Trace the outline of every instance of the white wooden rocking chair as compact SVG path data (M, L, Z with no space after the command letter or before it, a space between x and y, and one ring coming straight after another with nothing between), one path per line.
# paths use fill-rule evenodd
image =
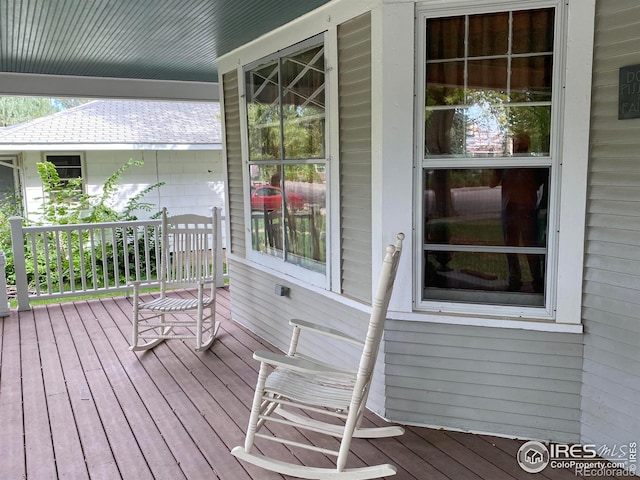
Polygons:
M267 351L256 351L253 357L261 363L244 446L234 447L231 453L240 459L266 469L290 476L311 479L339 478L350 479L368 479L394 475L397 469L392 465L386 464L356 468L345 468L352 437L373 438L396 436L405 433L402 427L392 425L380 427L364 428L360 427L365 409L374 367L384 328L384 324L401 251L404 234L398 234L396 244L387 247L365 341L355 339L335 330L299 320L292 320L293 332L288 355L283 355ZM357 370L344 370L296 353L301 331L312 332L358 345L363 349ZM265 456L257 452L254 443L255 439L271 440L292 447L299 447L337 457L336 468L330 468L298 465ZM332 450L258 431L269 421L287 426L333 436L340 439L339 449Z
M143 302L140 297L146 285L139 281L133 282L133 330L131 351L138 351L151 349L167 339L195 339L195 350L206 350L211 346L215 338L219 325L215 318L216 286L216 271L218 208L213 209L212 217L188 214L168 217L166 207L162 211L161 236L161 261L159 274L160 292L159 297ZM196 288L196 298L182 298L170 292L177 288Z

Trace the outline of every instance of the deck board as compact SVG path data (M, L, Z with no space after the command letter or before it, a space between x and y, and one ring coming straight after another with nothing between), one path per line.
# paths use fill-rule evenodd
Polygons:
M146 353L128 351L131 323L131 299L123 296L36 306L29 312L13 312L0 323L0 479L72 478L77 479L161 479L284 480L283 476L238 461L228 450L243 442L258 366L251 356L256 349L276 349L231 320L229 291L226 287L217 291L217 315L223 322L214 346L206 352L195 352L189 340L171 340ZM348 467L392 462L398 469L396 480L523 480L530 477L516 464L515 455L523 441L408 426L403 437L353 441ZM279 443L256 443L265 454L286 459L293 463L334 465L330 459L316 452L293 452ZM309 432L295 431L294 438L310 438L318 445L336 449L337 440ZM579 479L572 472L547 469L538 476L544 480ZM385 424L381 418L369 413L364 420L369 425ZM285 428L274 424L271 428L278 432Z
M2 454L0 462L0 478L21 478L26 470L25 453L23 442L23 420L21 370L20 325L18 321L10 322L4 321L2 331L3 340L2 345L3 350L0 359L0 426L0 450Z
M47 405L43 372L41 368L41 354L38 335L36 329L36 323L42 323L40 319L32 315L20 324L21 330L22 389L24 420L25 446L25 453L27 468L34 478L54 478L57 474L54 459L54 452ZM45 323L49 318L44 318Z

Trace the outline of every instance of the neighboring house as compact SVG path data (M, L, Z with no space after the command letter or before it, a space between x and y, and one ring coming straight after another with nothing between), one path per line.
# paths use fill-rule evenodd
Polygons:
M152 204L151 212L136 211L137 218L146 219L166 206L171 214L193 212L208 215L210 206L224 206L224 176L221 152L221 123L218 103L97 100L68 110L0 130L0 188L3 194L13 189L22 195L27 217L36 218L41 210L44 194L36 163L48 160L55 164L61 179L81 178L86 192L92 194L98 193L107 178L130 159L144 162L143 167L132 167L123 174L115 208L120 210L129 198L151 185L161 182L165 184L146 195L142 201Z
M228 195L229 259L233 274L232 317L286 351L290 317L306 318L359 335L364 333L383 249L402 230L407 236L369 406L383 417L395 422L550 441L594 443L611 448L640 441L640 321L638 305L640 286L640 135L640 118L618 120L619 68L630 64L640 73L640 6L635 2L570 0L417 2L336 0L219 58ZM508 167L537 180L519 180L517 192L532 184L535 224L519 243L507 242L509 180L502 174ZM301 207L291 207L278 214L257 207L252 195L263 184L279 185L303 198ZM355 349L325 341L309 345L318 355L347 362L359 358ZM527 150L518 150L511 141L526 130L529 135ZM274 295L277 283L291 287L288 298ZM303 237L316 248L300 247ZM640 86L640 78L630 78L633 88Z

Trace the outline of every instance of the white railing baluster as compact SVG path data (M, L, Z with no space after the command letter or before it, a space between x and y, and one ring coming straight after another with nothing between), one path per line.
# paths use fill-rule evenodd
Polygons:
M66 248L68 253L69 259L69 287L72 292L75 292L76 288L75 287L75 268L73 268L73 243L72 241L73 231L67 231L61 233L64 239L66 235Z
M46 232L42 232L43 244L45 263L47 266L50 264L49 245L49 238ZM53 289L53 284L51 270L47 267L45 267L45 273L47 289L50 293ZM33 242L34 269L38 269L37 256L37 243L35 240L35 234ZM39 282L39 275L37 272L35 276L37 280L36 285L39 293L40 280Z
M117 231L118 227L114 226L114 227L110 229L111 233L111 239L113 252L112 253L113 258L114 280L114 287L120 287L119 266L119 257L117 241Z
M94 236L95 228L89 228L89 242L91 258L91 269L92 287L95 292L98 288L97 263L96 257L95 242Z
M132 236L132 242L134 253L134 266L135 276L137 281L141 280L140 273L140 254L138 246L139 229L134 226Z
M83 235L82 229L78 228L77 232L78 232L79 256L80 263L81 279L82 291L87 291L87 271L85 261L85 253Z
M123 249L124 266L125 278L125 283L127 284L131 282L130 273L129 250L129 227L122 227Z
M149 279L151 276L151 264L150 260L149 241L149 234L148 236L149 231L147 228L143 228L143 238L144 258L146 278L144 279Z
M105 229L100 229L100 234L102 253L103 282L103 287L108 289L109 285L109 275L108 268L109 262L107 257L106 240Z
M56 251L56 259L58 271L58 285L59 293L64 293L64 281L63 277L64 269L62 261L65 255L64 251L61 244L61 231L55 231L54 236ZM70 257L70 268L73 262Z

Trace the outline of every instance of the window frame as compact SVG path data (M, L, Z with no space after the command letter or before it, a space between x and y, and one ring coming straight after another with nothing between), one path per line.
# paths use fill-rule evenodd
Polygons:
M43 152L43 160L52 163L55 167L60 176L60 167L50 160L51 157L78 157L80 162L79 168L81 173L80 177L81 181L81 189L80 193L86 193L86 185L87 181L86 176L85 157L82 152L64 151L57 152ZM67 181L73 178L62 177L61 175L61 180ZM78 178L77 176L72 179Z
M11 170L11 174L13 178L13 188L15 195L21 197L23 196L22 187L22 182L20 176L20 168L18 164L18 156L9 154L10 155L0 155L0 161L3 167Z
M494 2L480 5L461 2L446 8L434 8L424 4L418 4L416 9L415 112L415 157L416 173L414 177L414 223L416 230L416 239L414 251L414 307L416 311L450 314L475 315L551 321L555 319L559 245L558 221L561 198L561 164L564 109L563 87L565 62L563 54L565 50L564 29L567 13L561 1L542 1L528 2ZM526 157L526 164L521 162L518 166L550 168L547 249L545 293L544 306L540 307L474 302L465 303L424 298L423 256L424 252L424 232L422 191L423 173L425 169L489 168L514 167L513 157L476 158L464 157L435 157L428 159L425 154L425 130L426 24L427 19L536 9L555 8L551 110L551 121L549 155L542 157Z
M332 264L331 247L333 215L333 180L331 170L332 146L339 143L331 137L330 125L334 120L335 104L333 100L336 96L333 87L336 83L332 78L335 73L328 65L333 55L332 35L325 31L243 65L238 68L238 85L240 97L240 116L243 165L243 192L245 216L245 242L247 259L269 270L282 273L312 285L327 289L331 288ZM274 160L251 160L250 155L246 85L245 80L247 72L291 54L320 45L324 47L325 75L324 158L299 159L289 160L284 159ZM251 165L272 165L277 164L284 166L295 164L324 164L326 183L325 201L326 221L326 234L325 271L321 273L287 261L283 258L270 255L254 250L252 239L252 219L250 169Z

